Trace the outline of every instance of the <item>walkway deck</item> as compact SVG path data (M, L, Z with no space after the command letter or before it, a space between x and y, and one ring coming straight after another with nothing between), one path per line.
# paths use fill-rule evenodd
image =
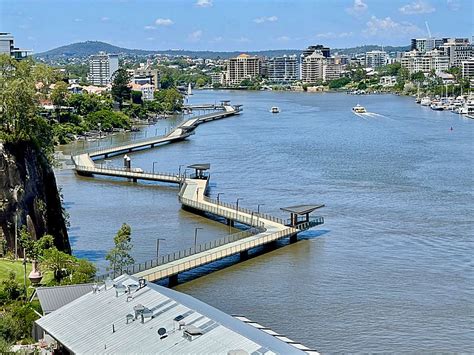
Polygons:
M229 105L221 106L223 111L206 114L194 117L187 120L175 128L168 135L147 138L132 142L124 145L92 150L72 157L76 172L79 174L88 176L101 175L130 178L134 181L141 180L147 180L174 183L182 183L183 177L176 174L143 172L136 169L132 169L100 167L95 164L92 158L101 157L107 158L109 156L123 153L145 148L152 148L157 145L176 142L185 139L194 133L195 128L201 124L207 122L222 119L231 116L236 115L240 113L240 109Z
M182 205L204 212L211 213L218 216L247 225L263 229L261 233L256 234L221 245L214 248L197 253L160 265L138 272L133 276L146 279L151 282L167 278L172 278L183 272L218 260L232 255L239 254L243 257L247 255L248 250L287 237L293 237L299 232L320 224L324 223L324 219L319 217L307 223L299 225L296 228L287 226L283 220L265 215L260 215L255 212L227 205L223 205L206 197L205 192L207 189L208 179L186 179L184 182L179 194L179 199Z

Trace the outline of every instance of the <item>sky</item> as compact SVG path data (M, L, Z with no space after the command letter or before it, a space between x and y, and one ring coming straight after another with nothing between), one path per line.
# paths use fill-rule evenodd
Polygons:
M195 50L234 51L277 49L301 49L314 44L323 44L333 48L346 48L365 44L390 45L409 45L412 37L427 37L426 21L434 37L469 37L473 36L474 0L469 0L0 0L0 32L9 32L14 35L16 45L37 53L72 43L89 40L98 40L122 47L153 50L180 49Z

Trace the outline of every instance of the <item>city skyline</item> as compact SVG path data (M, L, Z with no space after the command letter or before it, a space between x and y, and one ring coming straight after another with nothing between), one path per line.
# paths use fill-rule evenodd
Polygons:
M0 8L2 27L0 31L13 33L20 47L30 49L37 53L72 43L90 40L96 40L127 48L158 50L175 49L229 51L245 51L290 48L303 48L312 43L323 43L333 48L342 48L368 44L391 45L410 45L410 38L429 36L424 21L430 25L433 37L472 37L472 3L466 0L399 0L390 2L370 0L312 1L307 0L293 1L269 1L253 2L246 0L227 1L217 0L190 0L175 2L167 0L151 3L144 1L114 0L96 2L88 1L73 1L66 3L55 1L36 2L28 0L17 1L0 1ZM48 21L50 26L44 26L44 21Z

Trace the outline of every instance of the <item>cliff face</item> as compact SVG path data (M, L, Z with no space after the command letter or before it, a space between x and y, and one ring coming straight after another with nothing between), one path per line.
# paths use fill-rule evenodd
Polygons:
M56 247L61 250L70 253L71 250L61 206L61 202L56 183L54 173L45 156L39 152L32 143L25 142L17 143L0 143L0 240L6 240L7 250L14 250L15 240L15 211L17 215L18 230L24 225L33 226L37 239L46 234L53 235Z

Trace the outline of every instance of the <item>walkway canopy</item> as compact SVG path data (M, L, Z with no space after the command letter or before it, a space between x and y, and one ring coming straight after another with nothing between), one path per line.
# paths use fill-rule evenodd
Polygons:
M301 223L309 222L309 214L313 212L315 210L324 207L324 204L314 204L310 205L299 205L282 208L280 209L282 210L290 213L290 219L291 217L290 224L292 226L296 226ZM297 217L300 216L305 216L301 218Z
M195 175L191 177L193 178L200 179L207 179L208 177L208 175L204 172L210 169L210 164L208 163L202 163L200 164L196 164L190 165L186 168L194 169L195 171Z

